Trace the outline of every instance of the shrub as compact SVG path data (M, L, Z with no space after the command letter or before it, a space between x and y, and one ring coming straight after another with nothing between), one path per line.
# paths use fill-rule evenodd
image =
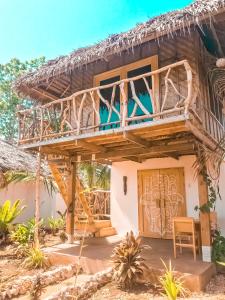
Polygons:
M164 291L163 296L166 296L168 300L176 300L178 296L182 296L182 297L186 295L188 291L184 288L183 284L182 279L181 277L176 277L174 276L174 272L172 268L171 262L170 260L169 267L166 265L164 261L162 261L165 268L165 274L160 277L159 279L161 284Z
M28 250L26 254L27 257L26 258L24 261L24 266L31 269L45 268L49 267L49 261L44 252L38 247L33 247L29 249Z
M21 200L16 200L12 206L10 200L6 200L2 206L0 206L0 236L5 236L8 232L9 225L16 219L16 217L20 215L25 208L25 206L19 207L21 203Z
M68 238L65 232L63 231L62 231L59 236L61 241L64 243L65 243Z
M60 218L56 218L50 217L52 218L48 218L48 223L50 228L53 235L55 235L57 231L64 228L65 221L63 220L65 219Z
M18 224L15 229L15 230L11 232L10 236L11 240L18 243L23 245L32 242L34 238L35 224L34 220L32 219L28 221L27 224Z
M144 263L144 259L140 255L144 247L140 245L141 241L141 237L135 237L132 231L127 234L125 238L113 251L112 258L114 266L113 267L113 278L121 287L126 288L131 288L132 285L135 284L140 277L143 273L144 268L148 268Z
M214 262L218 262L225 261L225 237L223 237L219 231L216 231L214 235L214 238L212 246L212 259Z

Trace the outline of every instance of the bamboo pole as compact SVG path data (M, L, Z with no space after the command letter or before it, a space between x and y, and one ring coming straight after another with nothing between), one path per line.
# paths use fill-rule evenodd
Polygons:
M68 203L67 208L66 227L66 231L68 238L68 243L72 244L74 241L74 232L75 226L74 228L75 216L75 210L76 190L76 163L74 162L70 162L69 169L69 173L68 182L67 187L68 185Z
M36 180L35 185L36 183L35 190L35 221L34 238L34 245L35 247L39 247L39 230L40 212L40 185L41 159L41 149L40 147L37 156L37 163L36 176Z

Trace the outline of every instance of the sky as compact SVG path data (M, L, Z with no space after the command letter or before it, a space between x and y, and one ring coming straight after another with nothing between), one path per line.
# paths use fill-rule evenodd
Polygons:
M133 27L138 23L146 21L149 18L167 11L180 8L191 3L193 0L94 0L0 0L0 63L6 63L12 58L16 57L23 61L42 56L44 56L48 59L67 54L77 48L93 44L105 38L110 34L123 32Z

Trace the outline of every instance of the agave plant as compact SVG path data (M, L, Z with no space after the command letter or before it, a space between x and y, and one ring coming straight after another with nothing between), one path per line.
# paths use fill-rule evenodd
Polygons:
M20 215L25 208L25 206L20 207L21 200L16 200L12 206L10 200L6 200L2 206L0 206L0 236L4 236L5 237L8 232L9 223L10 225L16 218L16 217Z
M143 273L143 270L148 267L145 265L144 260L140 255L145 246L141 246L141 237L135 237L132 231L129 233L127 233L125 238L119 245L114 248L112 256L113 265L113 279L123 288L129 288L136 283Z

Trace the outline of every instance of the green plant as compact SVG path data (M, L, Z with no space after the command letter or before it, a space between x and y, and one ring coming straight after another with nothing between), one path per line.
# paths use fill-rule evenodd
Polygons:
M20 244L24 244L22 245L28 244L31 242L33 242L34 236L35 224L34 219L30 219L26 224L18 224L15 229L15 230L11 232L10 236L11 240Z
M129 233L127 233L125 238L119 245L115 247L112 254L113 266L113 278L121 287L125 288L129 288L136 283L143 273L144 268L148 267L144 264L144 260L140 255L144 247L140 245L141 241L141 237L135 237L132 231Z
M219 231L216 231L214 235L214 238L212 246L212 260L215 262L221 262L225 261L225 237L223 237Z
M0 206L0 236L5 236L8 232L9 225L16 219L16 217L20 215L25 208L25 206L20 207L21 201L22 200L16 200L12 206L10 200L6 200L2 206Z
M203 177L208 187L208 202L200 206L195 206L195 211L199 210L203 213L210 213L210 211L215 211L217 196L221 199L219 188L219 186L214 186L212 181L206 171L202 171L201 174Z
M64 243L65 243L68 238L65 232L63 231L62 231L59 236L61 241Z
M46 268L49 266L49 261L44 252L38 247L33 247L29 249L28 250L26 254L27 257L26 258L24 261L24 266L31 269Z
M48 218L48 224L51 230L53 235L55 235L57 231L64 228L65 223L64 219L60 218L55 218L52 217Z
M187 289L183 287L183 282L181 277L175 277L173 268L170 260L169 265L168 267L162 259L162 262L165 268L165 274L161 276L160 276L159 280L164 291L164 293L162 293L162 295L167 297L168 300L176 300L178 296L185 296L187 293Z

